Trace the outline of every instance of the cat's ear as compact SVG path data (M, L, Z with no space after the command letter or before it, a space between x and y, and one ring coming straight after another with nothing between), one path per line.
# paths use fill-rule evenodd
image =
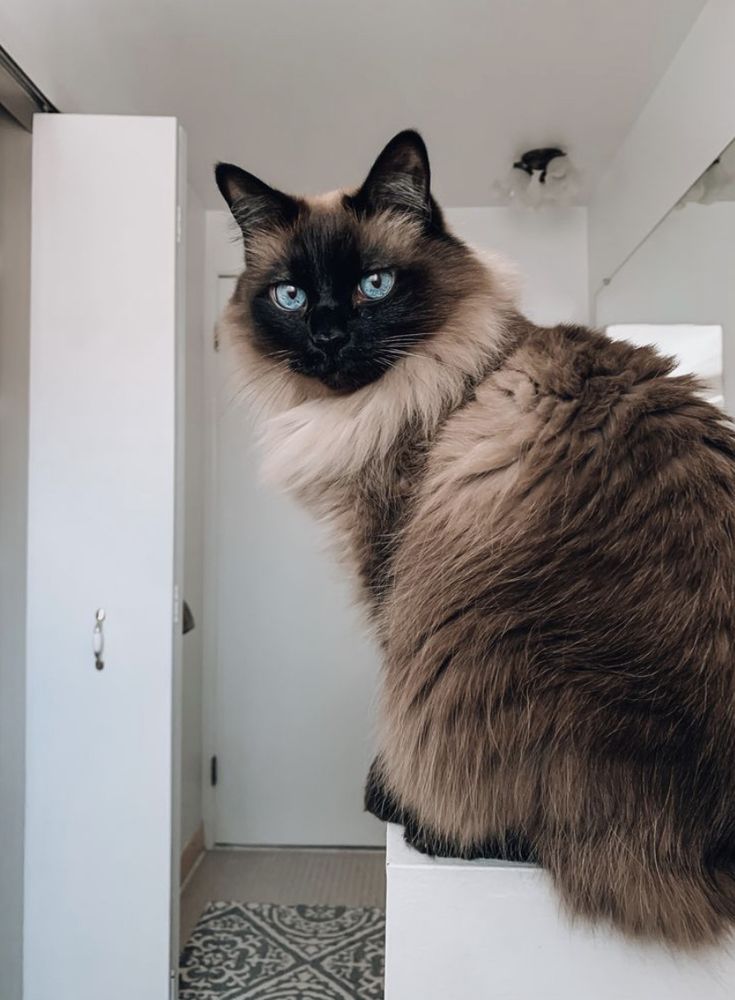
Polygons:
M431 216L432 204L430 193L430 168L427 150L422 137L415 130L405 130L393 137L377 158L364 183L353 199L359 208L377 210L384 208L394 208L427 217Z
M255 176L235 165L226 163L218 163L215 169L215 178L219 189L246 238L259 229L266 229L278 225L287 224L295 219L299 208L297 200L271 187Z

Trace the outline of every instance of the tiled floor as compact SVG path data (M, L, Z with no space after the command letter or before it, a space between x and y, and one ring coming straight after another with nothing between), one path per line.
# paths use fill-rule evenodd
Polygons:
M234 850L217 849L206 853L190 878L181 896L181 943L185 944L205 905L211 901L267 902L286 904L300 903L379 907L385 907L385 852L381 850L281 849L258 848Z

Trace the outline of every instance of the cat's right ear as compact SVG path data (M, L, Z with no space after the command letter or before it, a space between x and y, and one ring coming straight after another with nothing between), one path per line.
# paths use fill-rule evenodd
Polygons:
M426 218L431 217L433 207L430 192L430 168L426 145L418 132L409 128L397 134L391 139L378 156L361 188L352 198L353 204L359 209L367 211L391 208Z
M256 231L288 224L296 218L299 208L297 200L271 187L250 173L235 165L226 163L218 163L215 169L215 176L218 187L228 205L246 240Z

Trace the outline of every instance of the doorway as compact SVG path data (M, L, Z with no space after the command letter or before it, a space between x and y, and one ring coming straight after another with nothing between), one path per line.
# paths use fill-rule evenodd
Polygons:
M383 846L383 826L362 810L362 785L373 754L374 709L380 658L354 605L350 584L328 552L329 536L297 503L259 481L259 457L249 411L242 401L243 376L232 353L222 342L214 353L212 389L214 487L210 514L209 553L216 597L212 673L203 676L212 693L208 740L210 756L210 842L221 845L342 846ZM216 310L221 315L234 289L235 277L216 274ZM231 240L217 248L223 256L233 252Z

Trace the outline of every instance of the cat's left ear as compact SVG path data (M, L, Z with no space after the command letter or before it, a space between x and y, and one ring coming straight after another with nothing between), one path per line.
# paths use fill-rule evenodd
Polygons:
M378 210L382 208L392 208L429 218L432 211L432 200L430 194L430 166L426 146L419 133L413 130L405 130L394 136L381 152L370 171L366 180L353 199L357 207L368 210Z
M291 223L298 213L299 205L296 199L268 185L252 174L235 165L226 163L218 163L215 170L216 182L246 240L257 231Z

